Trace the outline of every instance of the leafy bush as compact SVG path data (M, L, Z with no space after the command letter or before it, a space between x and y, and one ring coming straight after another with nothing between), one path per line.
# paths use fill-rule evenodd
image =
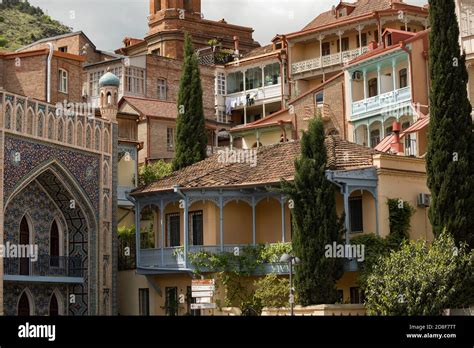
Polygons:
M415 210L409 203L404 201L400 199L388 199L387 204L389 208L389 215L390 235L396 236L399 241L409 238L410 225L410 221L413 214L414 214Z
M289 305L289 287L290 289L289 279L285 277L279 277L275 274L268 274L268 275L254 282L255 292L255 297L260 303L264 307L277 307L275 308L288 307Z
M454 240L449 234L443 233L429 246L426 241L405 241L399 251L393 251L388 255L379 259L373 266L367 281L367 287L365 292L368 314L375 315L438 315L442 314L443 309L459 303L456 296L470 294L463 299L467 304L473 301L472 290L467 287L472 283L473 260L474 252L468 253L465 247L456 248Z
M139 168L139 175L138 186L145 186L150 184L158 180L170 175L172 172L172 167L171 163L168 163L162 160L156 162L151 164L147 164Z

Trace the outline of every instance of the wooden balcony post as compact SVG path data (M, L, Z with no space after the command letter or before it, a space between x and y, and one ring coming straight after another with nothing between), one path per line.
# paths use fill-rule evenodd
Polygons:
M137 200L135 204L135 221L136 227L135 225L136 233L136 262L137 268L140 264L140 262L141 244L140 232L141 209L139 201Z
M256 203L255 198L256 197L252 196L252 243L255 247L256 243Z
M223 223L223 209L224 207L223 202L223 198L221 194L219 197L219 222L220 240L220 248L222 253L224 250L224 242Z
M164 248L165 240L164 236L165 232L164 211L164 203L162 199L160 201L160 215L161 235L161 265L163 268L164 264Z
M282 242L285 243L286 239L286 230L285 207L285 197L283 196L281 196L280 201L281 207L281 211L282 217L281 215L282 223Z

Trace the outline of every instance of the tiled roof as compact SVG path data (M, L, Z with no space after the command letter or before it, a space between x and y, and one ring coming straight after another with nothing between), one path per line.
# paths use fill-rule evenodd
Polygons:
M182 189L204 188L247 187L277 183L282 179L290 180L294 179L294 161L300 154L300 142L295 141L258 148L256 165L252 167L249 163L219 163L219 153L191 166L175 172L169 176L144 188L136 190L133 194L149 193L172 190L175 185L179 185ZM372 149L343 140L335 136L330 136L326 140L328 159L328 168L335 170L347 170L373 166L372 155L378 153Z
M262 47L258 47L254 49L243 55L243 59L254 57L270 53L274 51L273 48L273 44L269 44L267 45Z
M351 18L366 15L376 11L386 10L391 8L392 0L359 0L356 2L349 5L354 5L354 9L349 15L338 18L337 19L332 10L327 11L322 13L314 19L307 25L302 30L306 30L315 28L331 24Z
M175 103L161 101L152 99L148 99L132 97L125 96L123 99L125 101L129 104L136 110L144 116L159 117L174 119L178 118L177 117L177 107Z

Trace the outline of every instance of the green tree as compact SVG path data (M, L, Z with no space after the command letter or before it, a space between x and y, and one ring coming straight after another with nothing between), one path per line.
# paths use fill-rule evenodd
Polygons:
M431 191L432 199L429 215L436 236L445 228L452 234L458 243L465 241L472 247L474 246L474 150L473 125L470 113L472 109L467 96L466 84L468 80L468 76L465 64L465 56L461 54L459 43L459 31L454 1L438 0L429 0L430 8L429 15L431 31L430 37L429 63L431 76L429 141L427 157L427 163L428 185Z
M285 277L278 277L276 274L272 273L254 282L255 292L254 296L258 300L262 307L271 307L276 308L289 307L289 279Z
M411 225L411 218L415 211L415 210L409 203L404 201L400 199L388 199L387 203L389 210L389 217L390 235L394 238L399 240L400 242L404 239L408 239Z
M139 172L138 186L140 187L148 185L171 174L172 172L172 164L161 160L158 161L153 163L146 164L140 167Z
M283 182L283 192L287 193L294 205L292 212L294 228L294 233L292 242L294 254L301 259L301 264L296 266L295 287L300 303L305 306L316 304L333 303L338 299L335 284L342 274L342 261L338 259L325 257L325 246L341 240L340 222L336 213L335 188L326 178L327 156L325 142L324 126L320 117L316 117L310 122L308 131L303 134L301 142L301 155L295 162L295 177L293 182Z
M206 158L207 148L207 137L205 127L205 121L203 105L203 94L199 66L198 59L194 51L190 35L185 34L183 72L181 78L178 99L178 115L177 124L176 153L173 162L173 170L178 170L200 161Z
M460 304L457 298L460 294L465 297L463 305L472 303L473 299L472 290L467 288L472 282L473 261L474 251L469 254L464 246L457 248L453 237L447 233L441 233L430 247L426 241L405 241L399 251L393 251L388 255L379 259L372 267L372 271L367 280L367 287L365 292L368 314L375 315L441 315L444 308L448 308L455 304Z

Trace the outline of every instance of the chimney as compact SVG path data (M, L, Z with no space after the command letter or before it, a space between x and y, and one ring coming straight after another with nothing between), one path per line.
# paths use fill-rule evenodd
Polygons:
M377 42L373 41L372 40L369 44L369 48L368 46L369 51L373 51L373 50L377 49L378 45Z
M391 152L397 154L403 153L403 147L400 141L400 123L398 122L394 122L393 125L393 136L394 134L393 140L391 144Z
M235 36L233 37L234 43L234 51L236 52L234 52L236 56L239 56L239 47L240 43L239 36Z

